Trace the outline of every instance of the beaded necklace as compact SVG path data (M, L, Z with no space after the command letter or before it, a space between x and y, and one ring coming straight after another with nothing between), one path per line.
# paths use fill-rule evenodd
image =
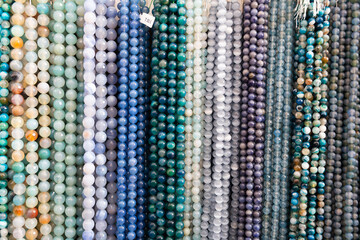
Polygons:
M139 112L137 126L138 129L137 134L137 144L138 148L137 152L138 156L138 170L137 177L138 181L137 196L137 239L141 240L146 238L145 232L146 214L146 173L147 175L145 160L147 157L147 143L148 109L148 93L147 91L149 79L150 54L149 50L150 44L150 29L142 23L139 32L139 77L138 96L137 100L139 105L138 110ZM142 12L149 12L149 8L145 6L146 2L140 2L140 8Z
M24 43L22 39L24 32L23 26L25 22L25 18L23 14L25 10L24 4L20 1L15 1L11 7L13 14L11 17L11 22L13 25L11 28L11 33L12 37L10 43L12 48L11 53L11 60L10 64L11 74L11 84L10 88L12 93L11 98L12 108L10 122L12 126L12 130L10 133L12 140L10 144L12 150L10 165L12 172L12 177L9 186L14 195L12 202L12 211L13 215L11 221L11 225L12 229L11 236L17 239L25 237L25 231L24 227L25 221L24 214L25 216L25 196L24 196L26 189L24 182L25 182L25 176L24 172L25 166L24 142L22 140L25 134L23 129L24 123L22 116L24 112L23 104L25 100L21 94L24 90L22 80L23 82L24 77L21 71L23 68L22 60L24 56L23 47Z
M117 168L116 159L117 155L116 150L117 145L116 141L117 133L116 129L117 127L117 119L116 121L117 111L116 106L118 101L116 97L117 91L116 82L117 84L117 78L116 74L117 70L116 60L117 56L113 48L116 44L117 33L115 30L117 23L116 17L118 12L114 6L114 1L107 1L107 11L106 15L107 19L107 33L106 40L112 48L108 47L107 58L108 63L107 66L107 94L108 92L107 101L107 123L108 129L106 130L107 138L105 145L106 147L106 151L105 155L107 160L106 164L107 170L106 176L107 182L106 188L108 193L107 198L108 205L106 209L107 214L106 215L107 226L106 230L107 238L111 240L116 240L116 207L117 209L116 201L116 166Z
M338 7L336 1L331 1L330 9L331 7L330 18L334 20L330 26L332 35L331 38L331 59L329 85L329 107L328 132L327 161L325 179L325 214L324 239L331 239L334 235L334 239L341 239L341 235L342 203L343 199L341 186L342 186L341 178L342 166L341 148L343 143L342 138L342 127L344 88L343 83L344 85L344 62L345 48L344 44L345 40L346 19L344 13L346 17L346 5L345 1L340 1Z
M160 124L158 118L161 119L163 114L158 114L158 108L165 108L160 102L160 92L159 65L160 61L158 57L163 55L164 53L162 49L167 49L168 45L165 41L166 39L164 33L160 39L160 18L163 25L167 22L167 17L161 13L167 9L164 5L163 9L159 1L154 1L154 5L153 14L155 18L153 29L152 53L151 64L150 97L150 109L149 144L149 164L148 199L149 202L148 207L148 235L149 239L156 239L157 237L161 238L164 234L163 221L164 212L163 210L164 206L162 202L158 201L157 197L160 197L159 201L163 199L163 194L158 194L158 190L164 190L164 181L163 170L159 171L159 167L158 163L159 159L159 153L163 153L163 149L158 149L163 146L158 144L158 139L163 136L162 129L163 131L163 123Z
M240 142L240 112L241 106L240 102L241 98L241 72L242 68L241 64L242 28L242 14L240 7L239 1L233 0L232 3L231 9L233 13L234 20L234 25L233 29L234 31L233 36L234 40L233 45L233 73L232 71L233 79L233 88L231 122L232 123L231 130L231 149L232 153L231 160L231 193L230 216L230 222L229 239L233 240L237 240L238 230L239 202L240 184L239 165L240 161L239 156L240 152L239 148Z
M244 47L243 54L242 99L243 110L242 113L242 119L241 146L241 155L240 162L246 162L246 181L243 180L246 189L245 196L240 197L240 201L243 205L246 201L245 208L245 219L241 218L242 224L238 237L249 237L260 238L261 222L262 194L262 169L264 152L265 104L265 81L267 53L267 22L268 8L269 1L264 0L253 2L246 0L244 3L244 40L243 45ZM251 25L252 18L254 18L254 25ZM244 214L240 213L243 218ZM255 28L258 30L251 30Z
M25 140L26 138L25 147L27 150L25 157L28 162L26 168L27 176L26 181L27 185L25 206L27 207L25 218L26 238L32 239L36 239L38 232L36 228L38 211L37 207L38 201L37 197L38 191L37 184L39 180L37 174L39 168L37 164L38 158L37 149L38 151L38 144L36 141L38 137L38 130L37 132L38 124L37 117L39 113L37 108L38 100L36 97L38 90L36 86L38 80L36 74L38 70L36 62L38 57L36 52L38 47L36 40L37 40L38 36L36 29L38 25L37 18L36 20L37 11L36 7L28 3L25 7L25 13L27 16L25 20L25 36L26 40L24 44L24 50L26 51L24 64L24 79L26 86L24 90L26 97L25 103L27 108L25 112L26 119L25 128Z
M168 200L166 216L168 220L166 233L168 237L178 239L183 239L183 228L184 206L185 198L184 196L185 190L184 186L185 182L184 178L185 174L184 168L185 150L185 126L185 97L186 93L185 89L186 67L186 26L186 16L185 0L178 1L170 0L169 9L171 13L169 17L169 50L167 54L167 60L170 60L167 65L168 74L167 87L168 106L167 113L167 132L166 137L168 141L166 145L167 169L167 202Z
M215 170L212 175L213 181L212 180L215 196L215 200L213 224L214 238L216 239L221 237L228 238L229 224L228 214L230 190L230 173L230 160L231 154L230 117L232 94L231 86L232 76L231 77L232 67L232 35L233 15L229 8L231 8L231 2L223 1L219 1L217 15L218 33L216 37L217 45L217 51L214 81L214 112L213 116L214 120L213 139L213 147L214 157L213 161Z
M1 30L0 53L0 58L1 62L0 67L0 197L1 201L0 206L0 238L7 239L8 231L7 227L8 227L8 158L7 156L8 150L6 147L8 143L9 132L8 131L9 123L8 125L9 115L9 102L8 98L9 92L9 74L10 66L9 68L10 54L10 38L11 36L10 31L11 5L12 1L1 1L0 4L1 25L0 30Z
M191 204L192 172L191 163L193 143L192 127L193 105L192 101L193 97L192 91L193 85L192 87L193 77L192 79L193 69L194 65L192 60L193 56L194 28L194 2L191 0L186 3L187 13L187 50L186 54L188 59L186 63L187 65L186 71L187 77L185 80L186 86L186 93L185 100L187 101L185 106L186 108L185 115L186 119L185 126L185 165L185 201L184 224L184 239L189 239L191 232Z
M39 165L40 171L38 175L40 182L38 186L40 192L38 196L39 205L38 208L40 215L39 219L40 227L40 233L45 237L51 234L52 227L50 226L51 217L49 213L50 209L49 200L50 202L50 182L49 184L50 174L49 170L50 166L50 159L51 154L50 150L51 142L50 136L51 132L50 125L51 121L49 116L51 111L49 104L50 102L50 97L49 93L50 87L48 82L50 79L50 75L48 72L50 65L48 61L50 54L48 48L50 43L48 37L50 32L48 26L50 19L48 15L50 10L47 4L48 1L39 1L37 8L39 13L38 20L39 25L38 30L39 38L37 42L39 47L38 54L39 57L38 66L39 71L37 76L40 82L37 87L40 94L38 98L41 105L39 107L39 119L38 119L40 127L38 131L39 133L39 144L41 148L39 151L39 159L40 157Z
M77 173L76 164L76 132L77 128L76 124L77 116L77 101L76 103L77 95L77 90L78 84L76 76L76 71L77 59L76 54L77 50L76 45L78 39L76 35L77 27L76 22L78 17L76 12L77 8L75 1L71 0L65 3L65 9L66 33L65 40L66 46L65 55L66 53L65 62L65 69L64 73L66 90L65 93L65 101L66 99L65 107L66 111L65 118L66 123L65 126L65 141L66 145L65 150L65 163L66 167L65 172L65 181L66 187L65 191L66 195L65 202L65 216L66 214L65 222L66 228L64 234L66 238L75 238L76 234L76 227L75 229L76 221L75 217L76 215L76 209L75 207L77 198L76 197L76 171Z
M118 15L120 19L119 24L118 38L119 54L118 53L119 69L118 71L119 75L118 81L119 83L118 108L119 106L118 115L119 130L118 137L117 184L118 188L117 197L117 219L116 223L117 229L117 239L126 239L126 225L130 223L126 221L127 214L126 210L127 204L126 205L127 193L127 173L126 169L127 161L126 161L129 157L127 153L128 121L127 117L128 115L128 105L127 101L129 97L129 80L128 76L129 70L129 49L130 47L128 42L129 36L129 23L130 19L129 14L129 1L123 0L118 4L119 11Z
M265 202L264 214L267 218L263 219L263 233L267 239L287 239L287 228L283 226L287 223L287 207L283 205L287 202L287 178L289 155L290 121L291 99L292 73L292 48L293 36L292 32L293 24L293 16L292 12L293 6L292 1L281 0L276 3L272 2L270 13L273 14L270 18L270 42L269 58L268 63L268 77L267 94L268 99L267 104L275 106L273 110L268 105L267 114L268 121L266 125L269 131L266 136L267 143L265 152L270 155L270 160L267 164L269 176L265 178ZM275 72L277 80L275 82ZM270 113L274 111L274 115Z
M264 167L264 201L262 213L262 233L264 239L271 239L271 231L272 227L277 227L272 222L271 210L274 203L274 200L272 196L272 182L274 177L272 173L278 170L279 167L273 168L275 151L279 152L280 149L276 149L273 142L274 138L274 126L276 101L276 93L275 78L279 78L277 74L275 77L275 73L280 73L276 67L278 49L279 37L277 32L278 20L282 13L278 13L279 9L279 0L273 0L270 4L269 29L269 46L267 68L266 101L267 99L266 112L265 144ZM282 80L281 75L278 80ZM282 109L281 105L280 109Z
M202 207L203 211L201 218L201 238L207 238L211 233L210 223L212 216L212 210L213 193L211 184L212 180L211 175L212 161L212 140L211 142L212 135L213 121L212 112L213 100L212 102L213 94L213 78L214 72L213 70L214 66L215 54L216 50L215 41L216 33L215 35L216 24L217 1L212 0L210 4L208 20L207 46L206 69L206 85L204 119L204 138L203 142L204 146L203 151L204 151L203 160L203 185L204 187Z
M282 11L281 16L285 16L285 21L282 19L283 24L281 29L286 31L285 41L286 41L284 54L285 61L283 94L284 98L284 103L283 114L278 114L278 118L283 119L282 134L282 144L278 147L282 149L281 160L282 158L280 176L280 198L279 235L279 240L287 240L288 236L289 208L288 209L289 197L289 181L288 183L289 172L291 137L291 107L293 106L292 97L294 82L293 70L294 42L294 18L293 13L294 5L294 1L290 0L281 1L281 9Z
M322 235L321 227L323 226L323 211L324 175L325 167L326 141L325 141L327 101L326 97L327 85L327 50L328 16L329 11L328 7L318 12L318 16L315 21L314 15L313 4L307 14L307 20L301 22L300 34L307 34L307 40L304 35L300 35L300 39L307 43L300 46L297 50L299 64L297 69L305 70L305 75L302 70L297 81L298 85L298 89L296 103L297 103L295 116L297 120L305 119L303 127L299 125L295 127L296 134L295 143L295 151L299 151L299 154L294 155L298 160L294 161L295 165L294 169L296 174L294 174L295 179L299 179L302 174L301 190L297 185L298 180L294 181L291 204L296 206L292 209L292 213L291 224L297 224L295 218L299 215L299 231L296 230L296 225L291 226L289 235L292 240L298 234L303 238L307 237L314 239ZM315 225L319 231L317 234L314 229ZM298 191L300 189L300 200L297 191ZM306 68L301 62L306 62ZM298 203L300 210L297 208ZM305 82L306 86L302 86ZM300 158L303 162L299 162ZM305 46L307 50L305 53Z
M54 141L53 148L54 154L52 158L52 170L54 185L52 190L54 193L51 200L51 204L55 204L51 212L55 216L51 219L54 225L53 234L54 237L59 237L63 235L65 231L64 223L65 219L64 213L65 209L64 202L65 204L65 172L66 168L65 161L66 157L65 150L65 113L66 103L63 99L65 95L64 87L66 83L64 76L65 72L64 66L66 49L64 45L65 41L64 33L66 29L64 22L65 18L64 10L65 4L60 0L56 0L53 4L52 18L49 27L51 31L49 38L51 42L49 49L53 57L49 59L51 64L49 71L51 75L50 82L50 95L55 99L52 103L54 123L53 124L54 134L51 139Z
M323 217L324 195L324 189L325 185L324 181L324 174L326 162L326 136L327 98L327 87L328 75L327 71L328 67L328 42L329 38L328 33L330 8L328 6L328 2L325 2L325 9L319 11L315 26L317 31L315 34L315 47L314 76L312 92L312 116L313 120L311 132L311 136L312 140L311 145L311 153L309 192L309 204L308 213L309 229L306 237L315 239L316 238L322 237L322 231L324 216ZM315 230L315 225L317 229Z
M202 147L201 123L202 119L202 89L203 85L202 81L203 75L202 60L203 48L202 41L204 29L201 24L203 23L203 1L199 0L194 2L192 1L186 3L187 11L187 60L187 68L186 73L188 77L184 80L187 84L186 88L187 94L184 98L187 100L185 113L186 117L185 136L186 141L185 144L186 149L185 156L186 171L185 180L186 178L185 187L186 189L185 193L186 197L184 225L184 236L190 236L194 239L200 239L199 221L201 208L200 199L200 166ZM189 237L184 239L190 239Z
M342 162L343 130L344 102L344 95L345 59L346 55L345 46L346 39L345 35L346 25L346 16L347 12L345 11L346 7L345 1L341 1L339 4L340 8L340 22L339 29L340 27L339 38L339 61L338 68L335 64L336 69L339 69L338 90L338 100L337 105L338 111L338 115L336 119L336 156L334 166L335 164L334 187L333 191L335 202L335 208L332 215L332 223L334 235L334 239L342 239L342 228L341 226L343 210L342 209L343 205L342 178L342 173L343 169ZM331 138L329 141L329 147L328 149L330 155L331 153L330 149L331 145ZM331 118L332 116L330 111L329 115L330 118L328 122L331 124ZM329 137L331 137L331 128L329 125ZM335 60L332 56L331 63L335 63ZM336 13L336 10L331 9L331 14L332 12ZM332 48L335 48L337 44L333 44ZM332 55L336 55L332 50L331 52ZM330 39L334 42L334 36ZM329 94L330 98L332 93L330 90ZM324 238L328 237L324 232ZM332 75L335 71L330 71ZM331 158L329 158L329 163L331 162ZM332 31L333 36L336 34ZM331 84L329 89L332 90ZM331 17L331 19L337 19L332 17ZM333 186L330 183L329 186ZM330 99L330 104L332 103ZM330 105L330 110L332 109Z
M83 231L83 222L82 213L83 209L82 205L83 201L82 194L83 191L81 181L82 183L84 160L84 150L83 146L84 140L83 136L84 128L83 124L84 114L84 50L84 41L83 37L84 33L84 0L76 0L77 7L76 12L78 16L76 23L77 27L76 35L78 39L76 45L78 50L76 54L77 62L76 68L77 72L76 78L78 82L77 89L77 113L76 146L76 164L77 170L76 177L77 179L76 184L77 190L76 195L77 199L76 204L76 230L77 238L81 238Z
M346 63L347 67L345 70L345 99L344 103L345 107L344 136L343 161L344 165L343 170L343 192L344 196L343 233L342 237L346 239L353 239L358 238L358 227L356 223L358 220L358 173L358 164L359 142L357 133L358 129L358 124L356 119L359 114L358 103L359 105L358 92L358 74L359 70L358 53L359 40L357 39L359 34L359 4L355 2L347 2L347 30Z
M95 204L95 198L94 200L95 190L94 186L95 179L94 175L95 167L94 163L95 159L94 147L95 149L94 137L95 133L94 128L95 123L94 118L94 112L96 112L95 105L96 100L94 96L96 88L95 83L95 26L96 14L95 16L96 2L93 0L85 0L84 5L85 10L84 19L84 82L84 115L83 124L84 128L83 135L84 141L83 145L85 153L84 154L84 164L83 171L84 175L82 181L84 199L83 200L83 211L82 215L84 219L83 224L83 228L82 239L87 240L94 239L95 235L93 229L95 225L93 219L95 212L93 208Z
M137 219L136 217L137 213L136 199L137 193L137 179L138 165L137 138L138 128L137 124L139 115L138 104L139 104L138 100L139 74L139 60L138 56L139 50L139 32L138 30L140 26L139 11L139 0L131 0L129 7L130 11L129 34L129 70L128 76L129 98L128 102L129 106L128 111L128 143L128 150L127 154L129 159L127 165L128 173L127 202L128 206L127 211L129 212L126 220L129 224L127 227L129 231L127 235L127 239L136 239Z
M104 1L97 0L95 12L96 14L96 19L95 23L96 27L95 33L96 37L95 52L96 50L95 61L95 69L96 73L95 82L96 86L95 95L96 100L95 103L96 109L95 116L95 134L94 138L95 142L95 146L94 150L95 156L95 162L96 166L95 171L96 178L95 179L96 193L95 191L96 200L94 221L96 230L95 239L105 240L107 236L105 232L107 226L106 217L106 208L108 205L106 198L107 193L106 186L107 181L105 175L107 171L105 151L105 141L107 140L107 136L105 132L107 129L107 121L106 123L107 113L106 109L107 105L107 90L106 86L107 82L106 71L107 70L106 66L107 54L106 52L108 45L105 39L106 37L106 28L107 22L106 15L107 7ZM110 43L108 47L111 47Z

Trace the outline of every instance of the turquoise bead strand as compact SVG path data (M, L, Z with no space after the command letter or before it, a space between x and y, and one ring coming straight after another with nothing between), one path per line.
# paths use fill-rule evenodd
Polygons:
M9 65L10 59L10 29L11 5L12 1L0 1L0 13L1 17L0 21L1 23L0 30L2 34L0 44L0 49L2 49L0 53L0 58L1 62L0 67L0 197L1 201L0 206L0 237L6 239L8 232L8 220L7 222L8 214L8 158L7 156L8 150L6 147L8 143L9 134L8 130L9 124L8 125L9 115L9 102L8 98L9 94L9 73L10 69Z
M157 162L159 157L158 152L159 151L158 138L159 134L158 129L159 124L157 111L159 106L159 78L157 75L159 72L159 62L158 55L159 57L160 46L167 46L167 44L160 41L160 32L159 28L160 24L160 17L162 13L160 11L161 5L159 1L154 1L154 5L153 14L155 18L155 22L153 28L153 33L152 35L153 39L151 49L152 47L151 58L151 72L149 100L150 102L150 113L149 140L148 138L149 146L149 163L148 196L148 235L149 239L156 239L158 232L162 237L163 231L162 226L158 225L162 221L158 221L158 216L163 217L163 206L162 202L157 202L157 189L165 188L162 183L158 185L159 169Z

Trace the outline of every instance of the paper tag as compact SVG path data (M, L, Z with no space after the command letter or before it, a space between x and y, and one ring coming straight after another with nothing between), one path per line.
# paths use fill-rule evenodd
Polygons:
M155 20L155 17L151 15L146 13L142 13L141 15L140 13L140 22L149 27L150 28L152 28L153 25Z

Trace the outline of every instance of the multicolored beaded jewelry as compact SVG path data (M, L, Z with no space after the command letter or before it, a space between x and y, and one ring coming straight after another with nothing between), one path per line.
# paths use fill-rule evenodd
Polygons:
M8 235L8 175L8 147L7 149L9 134L8 130L9 126L8 122L9 118L9 102L8 98L9 94L9 78L10 65L9 67L10 59L10 40L11 34L10 30L11 6L12 1L0 1L0 17L1 25L0 29L1 33L0 50L0 58L1 62L0 67L0 200L1 198L0 207L0 238L6 239Z
M10 43L12 48L11 53L11 57L10 68L12 72L10 76L12 81L10 86L12 94L11 97L11 115L10 121L12 128L10 134L12 138L10 144L12 150L10 163L11 171L11 180L9 183L9 187L13 194L12 204L9 209L13 213L10 219L12 230L10 236L16 239L24 238L26 233L24 225L25 225L25 197L26 187L24 183L26 178L24 173L25 167L25 158L23 138L25 134L23 128L25 122L23 118L24 110L23 105L25 100L21 94L24 90L23 83L24 77L21 71L23 68L22 60L24 56L23 48L24 44L22 38L25 32L24 33L25 16L24 18L25 7L23 1L17 1L12 4L11 8L13 12L11 19L12 24L11 31L12 38L11 38Z
M25 12L26 16L25 23L25 36L24 49L25 53L24 66L24 79L25 87L24 92L26 96L25 104L26 106L25 115L26 119L25 126L25 146L26 152L25 157L28 163L25 169L27 174L26 181L27 185L25 207L26 207L25 224L26 232L25 236L29 239L36 239L38 235L36 227L38 223L37 219L38 211L37 207L38 203L37 195L39 191L38 190L37 184L39 180L37 174L39 167L37 163L39 157L37 153L38 147L37 139L39 135L37 129L39 125L37 118L39 114L38 109L38 100L36 96L38 92L36 85L38 81L36 74L38 70L36 62L38 58L37 54L38 46L37 42L38 34L36 30L38 24L36 16L38 14L36 6L29 3L25 5Z

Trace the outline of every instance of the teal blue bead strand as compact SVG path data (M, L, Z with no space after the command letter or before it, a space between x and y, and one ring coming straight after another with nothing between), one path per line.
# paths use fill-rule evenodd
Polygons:
M277 71L276 67L277 45L279 41L277 31L277 21L280 17L279 8L279 0L272 0L269 5L270 9L269 18L269 40L267 66L266 98L267 103L266 106L265 141L264 162L264 185L263 200L264 198L262 213L262 234L264 240L271 239L271 231L272 227L278 227L273 225L271 215L272 211L271 211L274 201L272 194L272 185L275 170L279 168L279 162L275 169L274 163L274 155L281 149L277 150L273 144L274 132L274 121L275 115L274 108L276 108L275 101L275 82L278 77L279 76L275 74Z
M291 152L290 148L291 148L292 127L291 120L292 122L291 113L293 104L292 93L292 88L294 84L293 61L294 51L293 51L295 40L295 33L294 28L295 26L294 15L292 10L295 5L294 1L290 0L281 1L282 7L282 12L285 16L285 20L282 19L283 26L285 26L285 42L286 40L285 49L285 56L284 54L285 61L283 94L284 98L284 102L283 115L278 115L280 119L283 119L282 138L282 144L278 146L282 149L282 157L280 177L280 208L279 236L279 240L288 240L289 204L288 206L290 193L289 188L289 172L291 159L290 156Z
M0 1L1 24L0 29L2 34L0 44L0 58L1 62L0 69L0 197L1 201L0 206L0 235L2 238L6 238L8 234L8 186L8 159L7 155L8 151L7 147L9 135L8 131L9 123L8 125L9 115L9 102L8 98L9 94L9 77L10 65L9 67L10 59L10 31L11 5L12 1Z
M150 239L163 238L164 228L157 224L162 224L161 220L158 221L158 216L160 217L164 216L164 206L162 202L158 202L157 197L161 195L157 193L157 189L164 189L163 180L162 180L161 184L158 184L159 175L163 179L163 172L159 171L158 161L159 157L158 153L159 149L158 140L159 135L158 128L159 124L158 117L162 117L158 114L159 102L159 79L158 75L159 71L159 60L158 58L160 50L160 45L166 46L166 43L162 43L160 40L160 34L159 25L160 27L161 6L160 2L155 0L154 3L153 14L155 18L152 34L153 39L151 49L151 59L150 63L151 71L151 76L149 89L150 113L149 139L148 140L149 146L148 169L149 173L148 180L148 205L147 226L148 230L147 237Z
M295 99L293 113L295 119L293 136L292 140L293 150L292 155L291 188L290 213L289 239L292 240L298 239L300 234L300 223L304 222L304 216L303 218L307 200L307 183L308 169L302 169L303 165L303 161L308 161L308 157L303 154L309 154L308 146L309 136L305 136L305 132L303 132L304 124L305 90L305 78L311 78L311 73L307 73L306 70L307 61L311 62L311 55L309 52L308 59L305 55L307 50L307 33L309 29L309 25L307 20L302 20L299 24L298 30L296 34L295 61L294 67L297 73L294 91ZM306 148L302 149L304 145Z

